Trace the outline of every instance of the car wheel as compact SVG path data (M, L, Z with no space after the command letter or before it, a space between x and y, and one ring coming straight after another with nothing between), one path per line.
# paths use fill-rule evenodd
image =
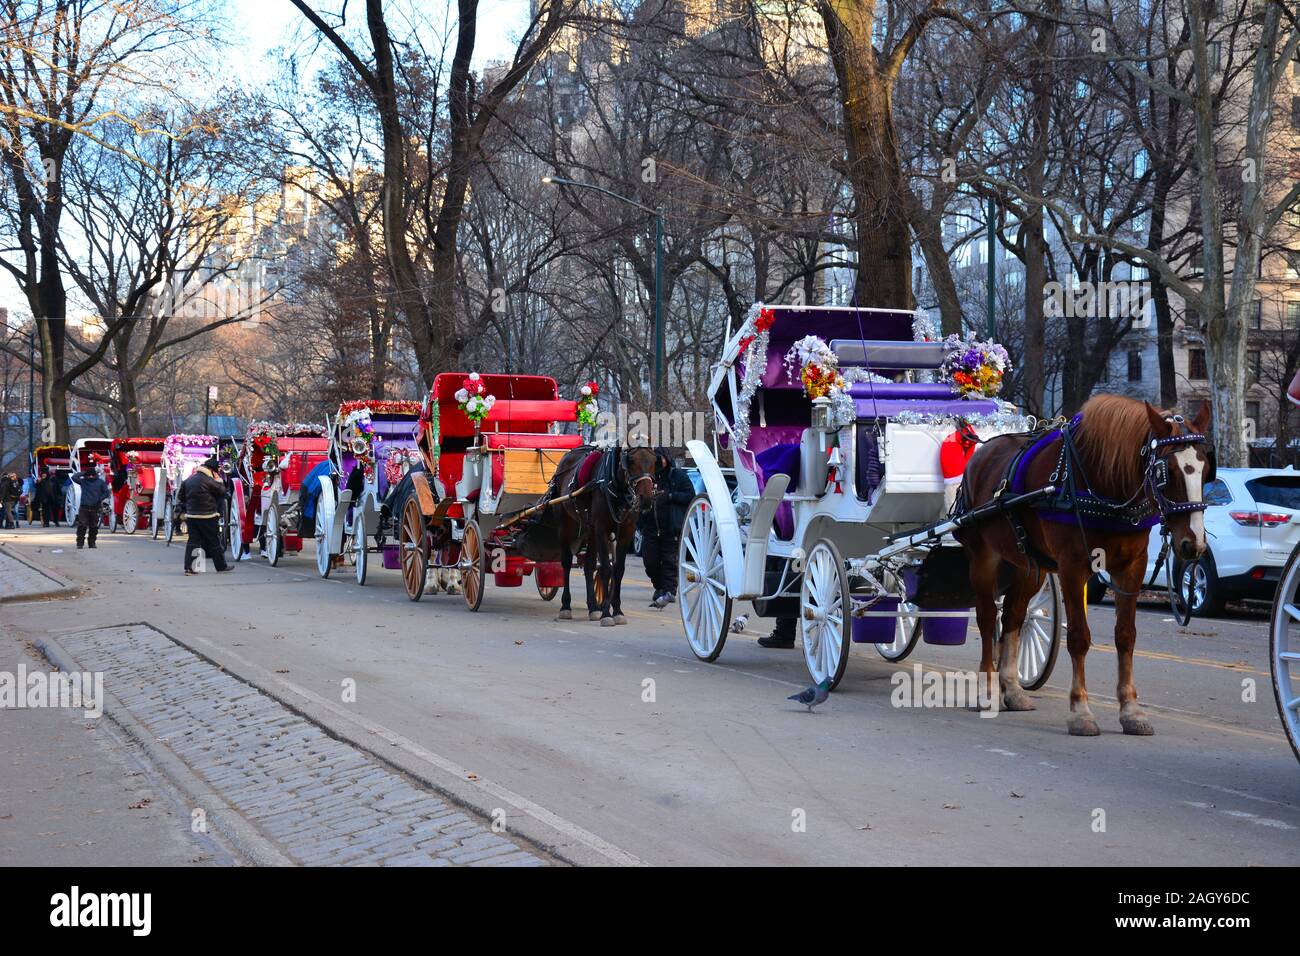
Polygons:
M1191 613L1198 617L1213 617L1222 613L1225 602L1217 575L1217 571L1212 555L1208 552L1199 561L1180 567L1179 573L1181 586L1188 602Z
M1089 579L1086 585L1085 594L1086 600L1088 604L1101 604L1104 598L1108 587L1106 581L1096 574L1093 574Z

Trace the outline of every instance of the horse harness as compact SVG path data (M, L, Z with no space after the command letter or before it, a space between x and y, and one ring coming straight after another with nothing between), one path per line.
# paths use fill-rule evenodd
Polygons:
M1142 484L1127 500L1119 502L1092 493L1077 449L1075 433L1083 419L1079 413L1067 422L1059 418L1047 427L1021 436L1028 439L1009 463L1005 474L994 494L995 501L1005 493L1023 493L1028 467L1042 451L1059 439L1060 449L1056 464L1047 481L1058 490L1031 505L1044 520L1076 523L1085 542L1088 528L1122 534L1148 531L1159 523L1164 541L1155 567L1162 565L1170 545L1169 518L1175 515L1203 511L1209 506L1204 502L1170 501L1165 493L1169 479L1168 450L1196 444L1210 444L1206 435L1190 432L1158 438L1149 434L1139 453L1144 461ZM1015 534L1017 547L1031 565L1055 571L1055 562L1032 544L1017 509L1005 512ZM1205 485L1215 478L1215 462L1211 445ZM1177 425L1186 424L1182 415L1174 415L1168 420Z

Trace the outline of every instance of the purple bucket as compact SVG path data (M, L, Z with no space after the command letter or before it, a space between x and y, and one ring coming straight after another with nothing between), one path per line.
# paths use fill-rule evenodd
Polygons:
M961 616L955 617L923 617L922 634L925 643L935 645L957 646L965 644L969 622L969 608L943 609L944 610L967 612Z
M384 544L382 551L382 564L385 569L394 570L398 570L401 568L400 545L396 544Z
M851 638L854 643L893 643L896 635L897 617L860 617L854 616L851 620ZM896 598L881 598L869 606L868 610L875 612L890 612L897 611L900 601Z

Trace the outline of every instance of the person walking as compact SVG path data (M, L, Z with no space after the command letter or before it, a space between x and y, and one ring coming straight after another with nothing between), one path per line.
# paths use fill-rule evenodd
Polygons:
M74 473L70 479L80 487L80 502L75 521L77 549L82 549L87 543L90 549L95 549L97 536L100 525L103 504L110 499L111 495L108 485L101 476L96 465L92 460L81 473Z
M231 569L227 563L220 539L220 517L221 505L227 495L226 484L217 476L218 460L213 456L204 461L182 484L178 494L179 504L186 523L188 537L184 557L184 571L186 575L196 574L194 552L199 550L215 565L217 572L225 572Z
M654 505L639 517L638 526L642 536L642 558L655 592L650 607L661 609L676 599L678 583L678 552L680 537L688 506L695 496L694 487L685 471L677 466L666 449L658 446L655 450L656 457L655 494Z
M56 528L60 525L59 506L60 489L58 481L47 466L36 485L34 497L38 505L42 521L44 527L50 527L51 521Z
M0 474L0 524L7 529L16 529L18 525L16 514L16 506L21 494L21 484L16 473Z

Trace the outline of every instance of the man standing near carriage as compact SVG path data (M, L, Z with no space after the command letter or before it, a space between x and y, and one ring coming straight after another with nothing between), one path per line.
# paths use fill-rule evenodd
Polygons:
M33 497L38 506L43 526L48 527L53 523L57 528L60 523L59 509L61 492L58 481L49 468L45 466L42 470L41 478L36 484Z
M16 473L0 474L0 516L3 520L3 527L7 529L17 528L16 506L21 495L21 484L18 480Z
M184 555L184 573L188 576L196 573L193 554L199 550L214 564L217 572L229 571L220 537L220 519L221 505L228 493L226 484L218 475L219 464L214 456L205 460L182 484L178 493L178 500L186 525L188 537Z
M638 526L642 536L642 558L654 589L654 596L650 606L659 609L676 600L678 581L678 547L687 509L695 494L694 487L686 474L663 447L656 447L656 492L653 507L640 515Z
M103 504L110 499L111 493L107 484L101 476L94 460L87 463L83 472L73 474L70 479L80 487L80 502L75 521L77 549L82 549L87 543L90 549L96 549L96 541L100 523Z

